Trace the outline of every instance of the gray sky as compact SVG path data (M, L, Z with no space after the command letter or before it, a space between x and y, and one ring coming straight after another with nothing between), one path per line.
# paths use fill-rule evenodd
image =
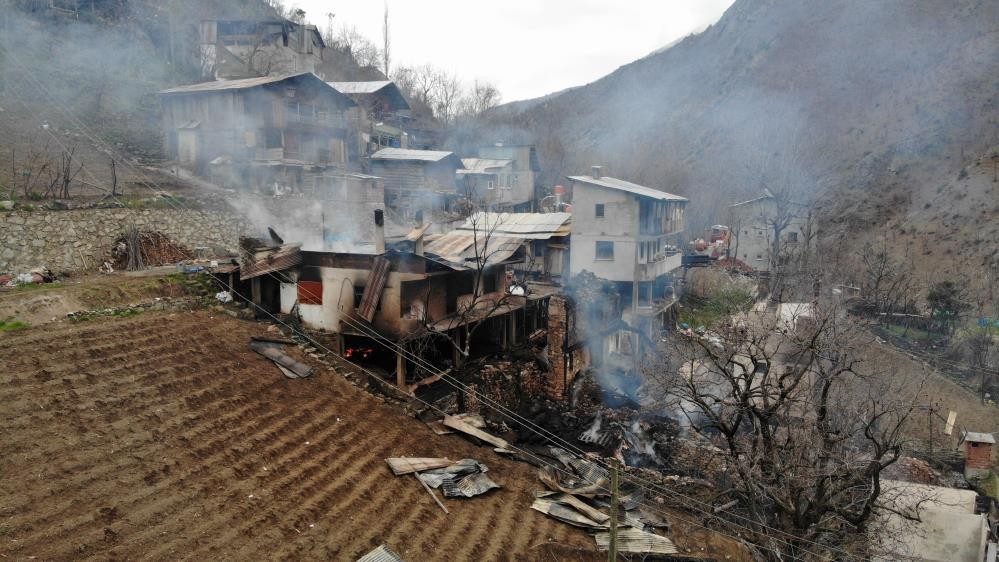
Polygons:
M492 82L500 88L505 102L535 97L595 80L619 67L716 21L734 0L388 0L390 16L392 65L417 65L429 62L455 73L468 82L477 79ZM335 12L335 21L351 23L376 43L381 43L383 0L289 0L306 11L309 22L326 27L328 12Z

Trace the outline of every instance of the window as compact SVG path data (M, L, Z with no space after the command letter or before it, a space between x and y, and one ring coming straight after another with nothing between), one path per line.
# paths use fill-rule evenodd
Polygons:
M605 217L605 206L603 203L595 204L595 218L601 218Z
M788 232L787 237L787 241L790 243L797 243L798 241L798 233L796 232Z
M298 302L303 305L310 304L319 305L323 304L322 294L323 292L321 281L310 281L300 280L297 285L298 293Z
M268 129L265 133L265 144L266 148L279 148L283 147L281 131L277 129Z
M595 249L595 260L614 260L614 243L610 241L597 241Z

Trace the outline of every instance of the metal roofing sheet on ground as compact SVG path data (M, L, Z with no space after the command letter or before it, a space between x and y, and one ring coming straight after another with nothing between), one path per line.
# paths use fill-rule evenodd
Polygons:
M667 538L635 528L622 528L617 531L617 544L618 552L626 553L675 554L679 552L675 545ZM605 551L609 548L610 533L596 533L595 539L599 549Z
M631 193L645 197L669 201L689 201L686 198L666 192L615 178L603 176L599 178L595 178L591 176L566 176L571 180Z
M436 162L453 155L453 152L394 148L384 148L371 155L371 160L403 160Z
M568 213L503 213L477 212L455 231L468 233L476 232L482 237L515 237L527 239L545 239L553 237L570 235L570 223L572 215Z
M400 556L383 544L358 559L357 562L405 562Z

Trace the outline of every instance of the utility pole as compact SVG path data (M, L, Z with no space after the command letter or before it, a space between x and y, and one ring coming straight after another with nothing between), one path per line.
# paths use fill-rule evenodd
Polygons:
M390 70L390 41L389 18L389 9L386 0L384 4L383 27L383 68L386 78L389 78Z
M617 547L619 492L619 474L618 463L615 458L611 463L611 496L609 542L609 562L617 562Z

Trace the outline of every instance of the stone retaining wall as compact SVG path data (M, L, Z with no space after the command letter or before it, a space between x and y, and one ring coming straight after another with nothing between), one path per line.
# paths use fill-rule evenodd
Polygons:
M141 230L159 231L175 242L192 251L197 247L207 247L219 253L235 253L238 247L238 237L246 228L245 220L238 216L226 213L192 210L156 209L83 209L60 211L16 211L0 213L0 272L24 272L36 267L46 267L57 273L96 270L109 255L113 244L127 227L134 224Z

